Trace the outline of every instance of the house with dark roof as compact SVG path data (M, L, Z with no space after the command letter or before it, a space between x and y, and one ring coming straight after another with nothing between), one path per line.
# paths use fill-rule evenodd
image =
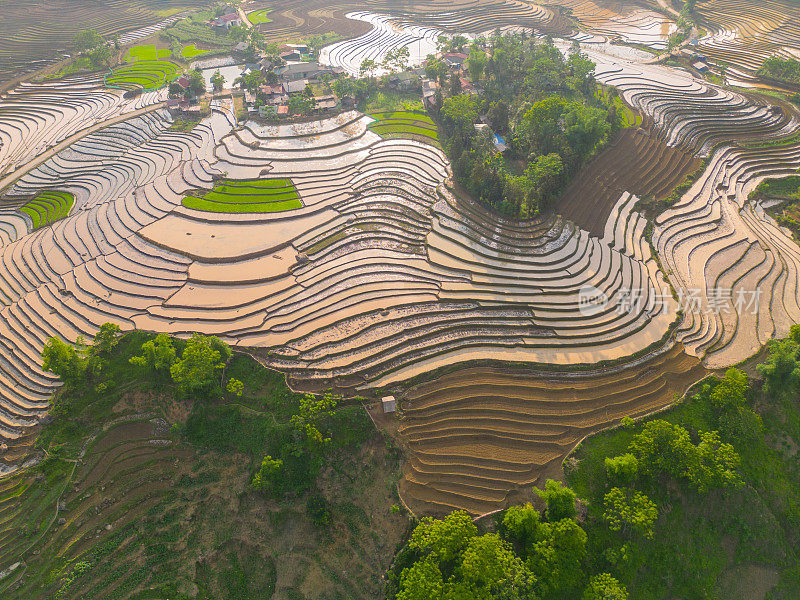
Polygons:
M309 62L304 62L294 61L275 68L274 72L279 76L285 80L313 79L328 70L315 61Z
M286 94L292 95L290 94L302 93L308 85L308 80L304 79L296 80L287 81L283 83L283 88Z
M465 61L468 59L468 55L464 53L445 53L442 55L442 59L449 68L454 69L452 68L460 69Z
M238 12L227 14L222 15L211 21L211 25L215 28L229 30L235 26L242 26L243 22Z

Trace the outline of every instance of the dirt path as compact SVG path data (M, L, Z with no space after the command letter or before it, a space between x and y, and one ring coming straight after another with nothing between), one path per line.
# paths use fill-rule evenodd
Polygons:
M120 122L151 112L164 107L167 103L164 101L139 109L119 115L81 130L51 148L31 161L23 167L17 169L0 180L0 193L4 191L15 182L22 177L42 164L47 160L70 145L91 134L97 131Z
M251 27L254 25L252 25L243 9L244 8L239 7L238 10L240 17L247 27Z

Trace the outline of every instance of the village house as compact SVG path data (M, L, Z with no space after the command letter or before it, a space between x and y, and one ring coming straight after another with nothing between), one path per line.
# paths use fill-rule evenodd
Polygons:
M452 70L460 70L465 62L468 58L468 55L464 53L444 53L441 58L448 68Z
M274 71L278 76L287 81L306 79L312 79L327 71L325 67L321 66L317 61L311 62L288 62L284 65L275 68Z
M422 79L422 88L423 106L427 109L432 108L435 103L435 98L436 92L439 88L438 82L430 79Z
M309 82L307 79L296 80L288 81L284 82L282 86L285 93L289 95L304 92L305 88L308 86Z
M210 25L216 29L230 30L234 26L242 27L243 22L238 12L221 15L210 22Z

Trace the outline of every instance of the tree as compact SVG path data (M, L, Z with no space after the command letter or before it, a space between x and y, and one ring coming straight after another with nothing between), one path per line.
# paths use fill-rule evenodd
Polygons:
M211 76L210 81L215 92L221 91L225 82L225 77L221 74L219 70L218 70Z
M646 422L642 431L633 437L629 449L637 458L640 472L652 476L656 476L662 473L670 474L675 477L685 477L688 472L689 466L697 450L692 443L687 430L679 425L674 425L662 419Z
M510 507L505 514L501 526L501 530L504 534L506 538L511 540L515 545L521 557L526 558L533 545L540 536L541 523L540 520L540 514L529 502L524 505Z
M444 598L445 585L441 571L433 557L429 557L416 562L410 567L403 570L400 579L400 590L396 596L397 600L430 600L436 598Z
M251 479L250 487L256 491L271 493L276 492L280 487L280 476L283 470L283 461L279 459L274 459L268 455L263 458L260 468Z
M770 394L780 394L785 391L791 392L797 389L800 384L800 366L797 360L800 337L800 328L797 324L790 329L790 337L781 341L771 340L766 345L768 353L767 360L762 364L757 365L758 372L765 379L764 390Z
M628 600L628 594L626 588L616 579L607 573L601 573L592 577L589 582L583 593L582 600Z
M325 497L320 494L316 493L309 496L306 503L306 511L314 526L320 528L329 525L331 521L331 513L329 504Z
M471 46L469 56L467 60L467 64L470 74L471 80L475 82L479 81L482 77L486 65L487 57L486 53L479 49L476 45Z
M65 342L61 338L51 337L46 341L42 354L42 370L56 374L67 386L73 386L81 382L85 375L87 364L86 359L78 349L84 345L80 337L76 344L78 348Z
M293 94L289 99L288 108L291 115L304 115L309 113L313 108L314 104L313 99L308 97L303 94Z
M317 450L321 447L331 442L330 434L323 434L323 421L331 417L339 399L333 396L329 391L319 396L311 394L304 394L300 400L300 406L298 414L291 417L291 422L297 431L301 433L311 450Z
M478 118L477 97L469 95L457 95L443 101L440 113L440 120L447 133L448 137L455 135L462 137L470 135L474 132L472 126Z
M377 68L377 63L372 59L366 58L361 63L359 72L361 77L367 76L371 77Z
M650 539L653 535L653 525L658 515L657 506L643 493L627 488L614 487L604 496L604 511L603 516L612 531L617 531L629 538L634 534Z
M450 80L449 84L451 96L456 96L461 94L462 89L461 78L457 72L453 72L450 76Z
M384 57L383 65L388 69L391 70L397 69L401 71L404 70L408 62L410 55L409 49L406 45L387 51Z
M724 377L717 385L711 393L710 398L712 402L718 409L725 410L729 408L744 406L748 387L747 375L738 369L734 368L729 368L726 372Z
M540 597L550 599L574 599L583 587L585 580L583 562L587 554L586 547L587 535L574 519L567 518L555 522L541 524L540 537L526 562L533 574L537 579L537 587Z
M408 543L409 547L431 557L440 563L455 561L467 546L470 540L478 535L477 528L468 513L464 511L454 511L442 519L434 519L430 517L423 517L412 533Z
M109 46L105 44L102 44L88 51L87 54L94 68L101 68L109 66L113 55L113 52Z
M93 29L88 29L77 32L73 39L73 44L78 52L85 52L104 44L103 38L99 35L97 31Z
M120 327L114 323L107 322L103 324L93 340L92 353L96 355L106 355L110 353L113 348L117 346L121 332Z
M170 371L173 381L177 386L178 393L185 396L196 395L207 397L217 388L218 382L217 374L224 368L226 361L231 357L231 352L227 345L214 336L210 337L195 333L188 341L180 358L171 366Z
M573 517L576 513L575 503L576 495L570 488L566 487L559 481L547 479L545 485L545 489L541 490L536 487L534 491L545 501L547 506L546 513L548 520L552 522L567 518Z
M477 536L470 539L462 555L459 573L465 588L478 593L472 596L478 598L493 597L502 590L507 596L525 598L532 591L534 580L526 566L497 534L490 533L482 536Z
M180 84L174 82L169 85L168 89L168 93L170 97L176 97L184 94L185 90Z
M426 60L425 67L426 77L440 83L440 85L444 85L448 71L447 65L441 60L437 58L433 55L429 55Z
M241 397L243 394L244 384L239 380L234 378L230 378L227 384L226 388L228 392L237 397Z
M627 454L605 459L605 468L608 476L615 484L630 484L636 479L638 472L638 460L633 454L627 453Z
M187 89L189 93L194 96L202 96L206 91L206 83L201 71L198 69L194 69L188 72L188 87Z
M147 368L158 376L164 377L170 373L170 369L176 359L176 351L170 338L167 334L162 333L144 343L141 348L142 354L128 359L131 364Z
M697 447L696 459L691 462L688 472L688 480L694 484L699 492L704 493L712 489L731 487L740 487L744 484L737 470L741 462L740 456L735 451L732 445L721 441L717 431L700 433L700 442Z

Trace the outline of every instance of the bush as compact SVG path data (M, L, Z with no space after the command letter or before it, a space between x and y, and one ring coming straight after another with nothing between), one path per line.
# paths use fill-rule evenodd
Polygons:
M318 528L326 527L330 524L332 519L329 504L325 497L318 493L310 495L307 499L306 506L306 511L314 526Z

